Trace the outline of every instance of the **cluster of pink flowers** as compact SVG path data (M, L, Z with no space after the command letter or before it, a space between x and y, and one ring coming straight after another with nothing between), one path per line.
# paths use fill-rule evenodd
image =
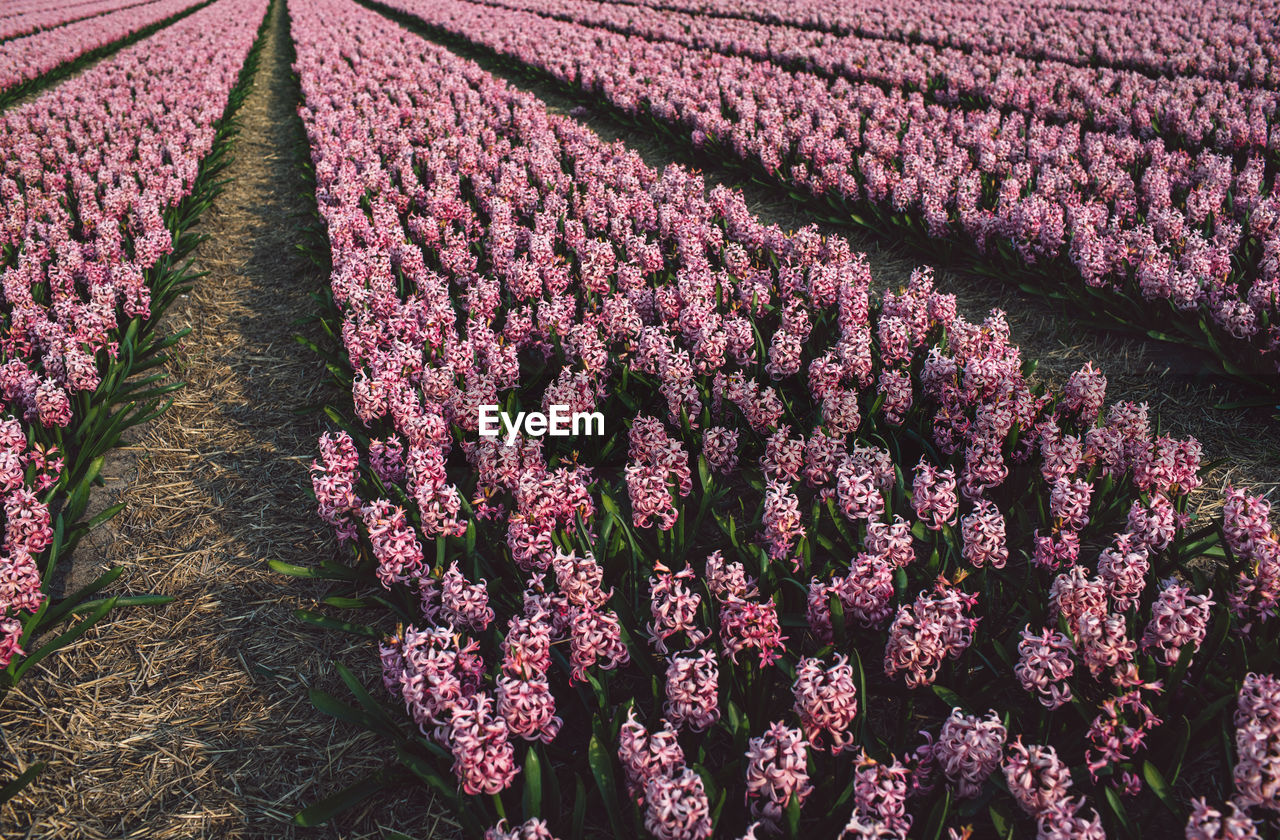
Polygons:
M1207 805L1204 796L1192 799L1192 812L1187 821L1185 833L1186 840L1257 840L1261 837L1253 820L1249 818L1248 813L1233 802L1229 804L1230 812L1225 815L1218 810Z
M987 4L951 3L922 7L902 0L886 3L861 0L835 8L818 0L802 0L780 8L764 0L631 0L640 7L672 9L703 16L754 21L810 29L834 35L855 34L900 45L917 43L954 47L969 53L1010 54L1035 58L1044 57L1068 63L1144 70L1151 74L1229 79L1274 88L1280 79L1274 66L1280 54L1266 27L1277 9L1272 1L1254 6L1239 2L1194 9L1171 1L1113 4L1106 7L1068 5L1028 6L1006 0ZM1224 28L1233 32L1229 42L1223 38Z
M1039 635L1031 633L1029 624L1022 632L1022 639L1018 645L1019 660L1013 671L1024 689L1035 694L1042 705L1049 709L1056 709L1072 700L1072 691L1068 681L1074 672L1075 662L1072 657L1076 651L1069 638L1061 633L1047 628Z
M6 666L14 655L25 653L19 644L24 628L15 615L20 612L33 613L46 601L37 560L51 543L54 536L51 512L35 493L54 485L61 474L63 464L55 449L29 443L21 423L12 416L0 420L0 500L4 513L3 541L0 545L0 620L0 667ZM34 471L32 486L27 486L27 469Z
M970 323L923 269L873 307L866 261L812 226L789 234L755 220L740 195L672 166L662 174L464 61L351 0L308 0L291 10L307 135L334 265L331 284L363 435L326 437L313 477L322 515L375 560L383 585L418 598L422 617L383 647L383 680L428 738L448 751L464 794L503 793L537 741L582 756L583 715L600 715L645 829L657 838L707 838L717 829L704 778L725 779L720 757L693 758L698 737L752 736L745 756L728 759L752 802L749 838L779 825L793 800L804 809L827 782L809 763L856 762L852 811L843 836L904 836L912 824L905 801L934 771L964 797L975 797L1003 761L1007 786L1046 838L1100 837L1101 820L1068 794L1070 773L1050 744L1023 746L994 710L981 719L956 711L915 760L855 758L858 716L878 713L846 640L885 642L884 671L924 694L952 658L959 692L973 688L975 651L1010 658L1018 627L987 626L983 583L1009 584L1008 567L1048 584L1049 604L1024 631L1011 676L1049 710L1073 700L1100 708L1086 745L1092 769L1131 759L1157 725L1140 644L1163 670L1202 641L1213 601L1179 581L1148 592L1149 577L1188 536L1187 494L1199 486L1199 445L1155 434L1145 405L1105 403L1106 377L1086 364L1059 394L1034 385L1002 313ZM478 436L479 406L516 404L621 414L614 440L594 448L516 434L513 443ZM1265 551L1274 535L1257 503L1236 499L1228 529L1234 552ZM544 836L547 824L501 825L493 836ZM768 688L763 719L743 701L752 687ZM1241 584L1242 612L1264 600ZM621 85L614 94L644 96L642 87ZM629 56L600 48L597 63ZM694 494L695 466L710 496Z
M1152 608L1152 616L1140 644L1144 650L1155 649L1156 659L1169 667L1177 662L1184 647L1190 645L1193 651L1199 648L1205 637L1210 617L1210 610L1213 605L1212 593L1190 596L1188 587L1171 580L1166 580Z
M1068 840L1072 838L1085 838L1089 840L1103 840L1105 836L1099 815L1095 811L1090 819L1078 815L1085 803L1083 797L1073 799L1069 796L1072 780L1069 768L1059 757L1052 746L1038 745L1024 746L1020 737L1013 742L1004 761L1004 775L1011 794L1025 812L1037 820L1037 840Z
M951 586L940 584L934 593L921 592L913 604L901 606L889 630L889 638L885 651L884 667L886 675L891 676L901 671L905 673L906 684L913 688L932 684L946 658L958 658L971 644L979 619L968 616L978 597Z
M783 812L793 796L802 804L812 791L807 766L807 749L809 745L800 730L787 727L782 722L773 722L764 735L750 739L747 752L746 789L752 815L768 825L779 826Z
M42 30L49 29L148 2L153 0L90 0L90 2L71 2L57 3L51 6L29 3L16 2L7 4L4 11L0 13L0 42Z
M634 799L645 806L645 828L660 840L705 840L711 836L710 806L701 777L685 764L685 757L677 739L676 732L664 723L664 728L651 733L635 719L633 708L620 731L618 755L626 774L627 787Z
M936 741L929 746L928 755L942 770L947 779L953 783L960 798L972 798L979 793L988 776L1000 765L1008 732L993 710L984 718L964 714L960 709L954 709L943 725Z
M1237 756L1234 777L1237 804L1246 809L1256 807L1275 812L1280 810L1280 681L1273 676L1249 673L1246 677L1239 693L1235 718Z
M802 659L796 669L796 676L793 686L794 708L801 721L806 739L812 745L819 746L822 733L830 733L832 753L854 748L853 733L849 731L858 713L857 691L854 681L853 671L846 656L837 653L835 665L824 666L821 660L811 657Z
M1158 693L1163 689L1158 683L1145 685L1104 700L1100 712L1092 722L1087 735L1089 746L1086 752L1086 764L1092 777L1096 780L1100 771L1133 757L1146 743L1146 735L1163 723L1143 698L1143 690Z
M81 7L60 12L55 9L40 15L14 19L12 26L29 33L18 37L21 33L2 34L7 27L5 21L0 21L0 85L1 92L38 77L85 54L173 16L197 4L200 0L155 0L143 3L116 0L112 2L96 4L86 12L80 12Z
M100 353L111 363L117 353L117 306L127 318L147 317L151 307L145 272L173 248L163 215L191 192L202 159L212 148L216 128L267 5L259 0L224 0L219 9L198 13L27 103L5 111L0 123L0 248L15 255L1 269L6 320L5 362L0 368L0 400L6 410L43 426L66 426L73 421L69 394L94 390L100 383Z
M964 239L986 255L996 251L1032 267L1055 261L1073 268L1079 283L1129 299L1135 312L1154 299L1215 330L1219 351L1238 364L1271 374L1280 367L1280 197L1266 184L1266 157L1279 141L1264 115L1276 108L1274 91L1257 91L1257 103L1244 106L1245 96L1226 96L1240 107L1230 116L1208 105L1192 116L1194 92L1155 104L1169 85L1159 79L1135 82L1144 92L1118 97L1115 117L1101 131L1054 108L974 107L896 87L787 69L779 62L612 31L608 28L462 0L394 0L393 7L606 98L612 106L673 127L699 146L712 145L816 195L866 203L884 220L911 217L933 238ZM902 371L886 370L877 382L890 420L896 422L909 406L910 382ZM1147 119L1131 134L1134 100L1151 100L1154 112L1167 106L1169 138L1144 136ZM1232 127L1214 140L1228 149L1252 146L1243 165L1214 147L1188 152L1187 135L1204 140L1222 122ZM1012 84L1020 96L1042 76L1037 67ZM1254 242L1264 243L1262 260L1253 263ZM771 371L779 375L791 365L771 360ZM770 349L789 356L790 339ZM1257 268L1237 269L1242 260Z
M1240 488L1227 487L1223 515L1223 527L1227 546L1246 566L1247 571L1241 573L1236 589L1230 594L1231 610L1250 625L1254 620L1271 618L1277 614L1277 607L1280 603L1280 534L1270 525L1271 504L1260 496L1251 496Z
M687 454L679 442L669 438L661 422L655 418L642 416L635 419L629 432L630 445L629 462L626 469L626 479L633 510L633 521L637 528L648 528L655 518L658 529L668 530L674 526L677 516L671 493L670 484L680 496L686 496L692 491L692 481Z
M525 11L644 38L765 61L827 77L874 83L892 88L915 87L931 102L972 107L974 103L1007 111L1017 111L1049 121L1073 120L1097 130L1168 137L1172 145L1211 145L1231 152L1242 147L1264 151L1269 141L1268 121L1274 118L1277 102L1274 89L1196 75L1158 78L1124 67L1086 67L1070 61L1021 56L1003 49L990 53L848 33L838 35L805 26L765 23L743 16L736 5L724 15L695 14L669 9L581 0L485 0L486 4Z
M839 840L906 840L913 820L906 810L906 801L910 790L909 769L896 759L887 765L872 760L863 752L859 758L855 772L854 795L855 803L853 812L841 835Z
M1010 746L1010 750L1004 761L1004 775L1010 791L1021 808L1031 816L1037 817L1050 811L1066 800L1072 781L1068 766L1061 761L1053 747L1040 745L1024 746L1019 736Z
M703 732L720 719L718 686L719 678L719 667L715 654L708 649L674 656L670 659L666 675L666 700L664 711L667 717L678 726L686 725L695 732Z
M96 390L105 371L117 363L118 338L125 322L151 313L145 272L173 248L163 214L189 195L265 10L266 0L223 0L219 8L193 17L93 67L84 74L28 102L6 110L0 120L0 262L4 325L0 371L0 492L4 528L0 559L0 668L22 652L23 613L34 613L44 602L39 565L55 536L47 492L60 483L64 460L45 429L76 427L71 395ZM0 91L191 4L162 0L146 11L124 10L60 28L48 28L78 16L72 8L41 10L16 6L0 23L0 33L42 32L0 42ZM100 14L126 5L115 1L83 7L84 14Z
M485 834L485 840L556 840L543 819L532 818L523 823L508 828L506 820L500 820L499 824L487 830Z
M917 516L929 529L937 530L946 525L954 525L959 507L954 470L949 469L940 471L922 459L916 468L913 486L912 503Z

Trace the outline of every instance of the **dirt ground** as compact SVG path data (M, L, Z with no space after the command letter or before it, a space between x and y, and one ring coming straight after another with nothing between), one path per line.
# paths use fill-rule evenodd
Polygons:
M397 828L420 838L452 835L448 821L421 787L396 789L341 817L336 828L297 830L290 823L294 812L381 767L386 757L375 737L353 736L352 729L315 711L306 693L313 685L343 694L330 663L344 660L374 686L376 661L362 641L348 649L337 635L311 629L293 617L295 608L312 606L322 588L275 574L266 567L270 559L308 565L337 548L308 498L308 470L323 423L295 409L326 400L324 364L294 340L324 278L295 246L310 209L301 190L297 154L305 139L294 109L297 100L284 5L277 1L251 94L242 109L226 187L200 225L207 238L194 255L207 276L165 316L164 329L193 328L168 371L188 384L171 410L146 428L110 461L100 505L126 501L128 508L77 549L76 576L113 563L124 566L127 592L175 595L168 607L120 610L72 647L43 662L5 701L1 754L6 777L40 759L49 763L36 782L0 812L0 838L194 838L382 837L382 828Z

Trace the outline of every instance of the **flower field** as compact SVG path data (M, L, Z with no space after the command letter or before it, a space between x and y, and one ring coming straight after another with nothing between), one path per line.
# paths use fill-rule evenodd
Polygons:
M228 248L240 273L266 258L260 245L206 237L233 154L265 166L298 155L286 189L312 222L273 218L325 276L307 304L314 333L297 346L324 367L328 391L295 411L323 429L287 484L252 495L264 507L312 507L318 535L294 540L294 555L256 555L279 589L227 621L227 637L252 634L262 603L304 597L290 620L312 638L345 640L328 682L305 676L276 701L332 720L377 768L334 788L315 778L273 798L257 791L252 755L222 783L243 820L160 831L131 813L117 822L160 836L284 836L359 819L359 837L592 838L1280 838L1280 533L1271 504L1280 462L1219 446L1218 420L1159 413L1095 357L1048 376L1015 338L1016 311L973 311L964 284L1003 283L1017 307L1044 298L1068 331L1116 330L1194 370L1194 387L1228 396L1202 412L1252 429L1263 454L1280 447L1280 57L1275 3L936 4L655 0L253 0L18 3L0 15L0 146L4 541L3 691L114 634L118 615L161 609L183 624L182 592L121 590L119 565L69 594L56 583L79 543L127 506L101 504L104 462L179 402L205 319L184 326L166 312L209 281L200 268ZM295 149L237 139L237 112L254 89L283 99L300 130ZM0 793L4 821L59 795L38 776L44 761L22 769ZM440 809L432 823L395 822L382 797L401 790ZM867 236L910 254L915 270L895 270L860 251ZM782 226L753 198L760 189L791 203L799 223ZM277 360L260 352L218 377L248 376ZM259 68L261 50L287 54L292 76ZM302 731L277 726L280 748L304 750ZM266 525L244 525L227 539L252 546ZM244 426L249 399L222 412Z

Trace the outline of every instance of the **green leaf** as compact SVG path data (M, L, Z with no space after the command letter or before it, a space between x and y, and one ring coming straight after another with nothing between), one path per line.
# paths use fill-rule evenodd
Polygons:
M1002 840L1008 840L1012 838L1015 825L1014 821L1004 815L993 805L987 808L992 824L997 836Z
M788 835L793 838L798 838L801 813L801 805L799 796L793 793L789 798L785 814L787 825Z
M340 678L363 709L374 719L382 723L388 730L395 732L398 728L396 722L372 696L349 668L341 663L335 663L335 668Z
M524 769L523 815L526 821L533 818L540 818L542 814L541 766L536 747L531 747L527 752Z
M385 771L380 771L302 810L295 814L294 821L298 826L313 827L325 824L336 815L353 807L386 787Z
M617 801L617 789L614 777L611 755L604 748L597 736L593 734L589 743L588 760L598 788L615 837L622 837L626 835L622 828L622 823Z
M341 596L328 596L321 600L321 604L341 609L364 609L375 603L367 599Z
M87 617L67 631L59 635L49 642L40 647L35 653L27 657L12 674L14 683L18 682L24 673L47 656L64 647L82 636L115 606L117 598L114 597L103 602L91 611Z
M92 529L109 520L125 509L126 503L118 503L107 508L91 518L85 524L86 529Z
M151 606L164 605L177 600L176 596L167 596L155 594L150 595L128 596L112 596L115 600L115 608L138 606ZM96 608L109 599L96 599L79 605L70 611L73 615L83 614Z
M950 708L959 708L963 710L968 710L967 706L957 693L951 689L937 684L932 685L933 692Z
M0 789L0 804L7 802L29 785L46 766L44 762L39 762L30 766L22 773Z
M377 639L383 635L376 629L368 625L357 624L322 615L306 609L298 609L294 611L296 618L324 629L336 630L368 638Z
M268 561L268 566L275 572L293 577L309 579L342 580L355 581L358 576L351 570L340 567L333 568L326 566L311 567L295 565L272 559Z
M119 578L125 572L122 566L109 569L92 582L73 593L48 610L43 617L36 632L40 632L45 628L54 624L84 604L88 597L109 585Z
M1170 782L1172 784L1176 784L1178 780L1182 766L1191 738L1191 728L1190 723L1185 716L1180 716L1182 728L1174 754L1172 776Z
M581 774L575 774L576 785L570 836L574 838L583 838L587 803L586 787Z
M309 690L308 695L314 707L321 712L335 718L356 726L364 730L378 733L391 738L396 738L398 733L393 730L389 732L381 722L368 713L342 702L325 691L313 688Z
M1173 801L1170 788L1162 773L1149 761L1144 761L1142 769L1143 776L1148 786L1166 808L1177 817L1183 816Z
M939 840L942 835L950 809L951 799L950 789L946 789L943 798L933 808L921 837L931 840Z
M1125 808L1114 788L1109 786L1104 789L1106 801L1126 835L1132 835L1132 831L1126 809Z

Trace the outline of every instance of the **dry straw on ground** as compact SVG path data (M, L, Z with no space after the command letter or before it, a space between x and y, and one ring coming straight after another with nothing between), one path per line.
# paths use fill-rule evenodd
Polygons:
M346 650L341 639L300 624L291 611L312 605L322 588L271 573L268 559L309 565L337 548L305 495L321 423L294 410L337 396L325 393L323 364L293 340L296 321L314 308L309 295L323 280L296 247L308 208L300 191L295 150L301 137L283 4L277 2L253 91L238 117L241 127L226 188L201 226L209 237L195 255L208 276L166 316L166 329L194 328L169 373L188 382L171 411L146 429L108 465L109 487L129 508L77 552L76 570L108 563L124 565L127 590L176 595L168 608L123 610L25 680L4 704L1 751L11 771L43 759L50 764L34 785L0 812L0 836L43 838L190 838L381 837L381 827L397 828L415 837L450 836L453 831L422 788L404 787L375 798L324 830L295 830L288 821L298 809L380 767L387 759L381 743L313 710L306 692L313 685L341 693L330 661L346 660L372 685L377 661L365 643Z

